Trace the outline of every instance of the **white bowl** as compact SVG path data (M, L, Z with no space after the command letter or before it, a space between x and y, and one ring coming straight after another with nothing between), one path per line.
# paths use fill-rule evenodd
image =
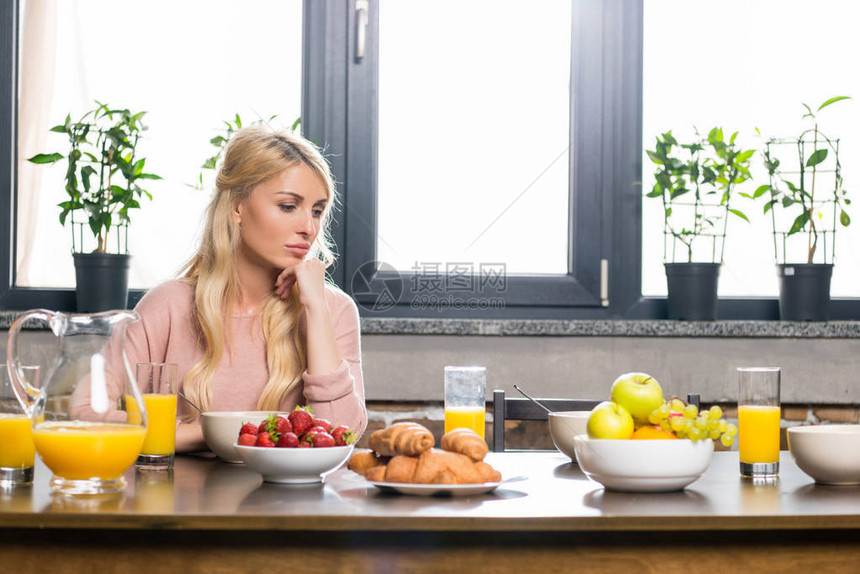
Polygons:
M244 423L248 422L258 425L270 415L273 411L227 411L223 412L206 412L201 415L201 423L204 439L208 447L220 458L226 462L235 463L241 463L242 459L237 455L233 445L237 442L239 431ZM277 414L287 415L288 413L278 412Z
M568 456L575 463L576 459L573 437L578 436L587 437L587 421L592 411L560 411L548 413L548 421L549 431L553 442L557 449Z
M789 448L799 468L819 483L835 485L853 485L860 484L860 425L849 425L824 425L791 427L787 429L787 437Z
M576 436L574 440L575 453L580 467L587 476L610 490L633 492L666 492L680 490L697 480L707 469L713 454L713 442L709 439L695 442L686 439L666 440L657 439L647 440L637 440L591 439L586 436Z
M249 468L261 474L264 481L291 484L321 482L326 474L339 468L351 455L354 445L335 447L297 448L259 447L234 444L236 452Z

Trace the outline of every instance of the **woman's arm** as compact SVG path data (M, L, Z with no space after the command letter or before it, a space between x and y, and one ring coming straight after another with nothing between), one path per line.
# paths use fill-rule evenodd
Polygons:
M344 294L333 293L327 298L324 278L325 266L320 260L310 259L284 271L279 277L276 286L276 293L285 298L294 282L297 286L299 301L305 309L305 331L307 354L307 369L303 374L305 403L312 407L315 415L328 419L335 424L345 424L358 434L362 433L367 422L360 354L360 330L357 310L351 299Z

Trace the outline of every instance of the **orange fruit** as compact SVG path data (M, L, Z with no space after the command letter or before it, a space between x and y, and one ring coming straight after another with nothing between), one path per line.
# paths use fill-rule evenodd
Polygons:
M679 438L675 434L666 431L661 428L653 426L643 426L634 432L630 439L652 440L653 439L675 439Z

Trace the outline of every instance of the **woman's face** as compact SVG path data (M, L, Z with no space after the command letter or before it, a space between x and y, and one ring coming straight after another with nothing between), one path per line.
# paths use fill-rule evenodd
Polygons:
M234 214L241 226L241 255L251 263L277 272L298 263L304 259L317 237L328 198L326 186L311 168L301 163L257 185L248 197L236 207Z

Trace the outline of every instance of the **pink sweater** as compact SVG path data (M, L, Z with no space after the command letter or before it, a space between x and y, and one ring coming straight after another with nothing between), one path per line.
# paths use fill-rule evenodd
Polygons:
M367 425L361 364L359 319L357 309L351 298L341 291L326 286L326 296L338 348L343 359L339 368L331 373L311 375L306 371L302 374L303 384L294 388L281 406L281 410L291 410L297 405L310 405L315 415L323 417L335 424L344 424L360 434ZM149 291L135 308L142 320L130 326L127 335L126 350L132 367L138 362L172 362L178 364L178 381L182 381L186 373L202 356L192 324L193 290L191 285L181 280L171 280ZM219 367L211 382L213 411L257 410L257 401L268 379L266 348L260 317L239 315L228 318L226 328L232 320L233 338L231 349L226 348ZM180 413L192 411L191 407L180 399Z

